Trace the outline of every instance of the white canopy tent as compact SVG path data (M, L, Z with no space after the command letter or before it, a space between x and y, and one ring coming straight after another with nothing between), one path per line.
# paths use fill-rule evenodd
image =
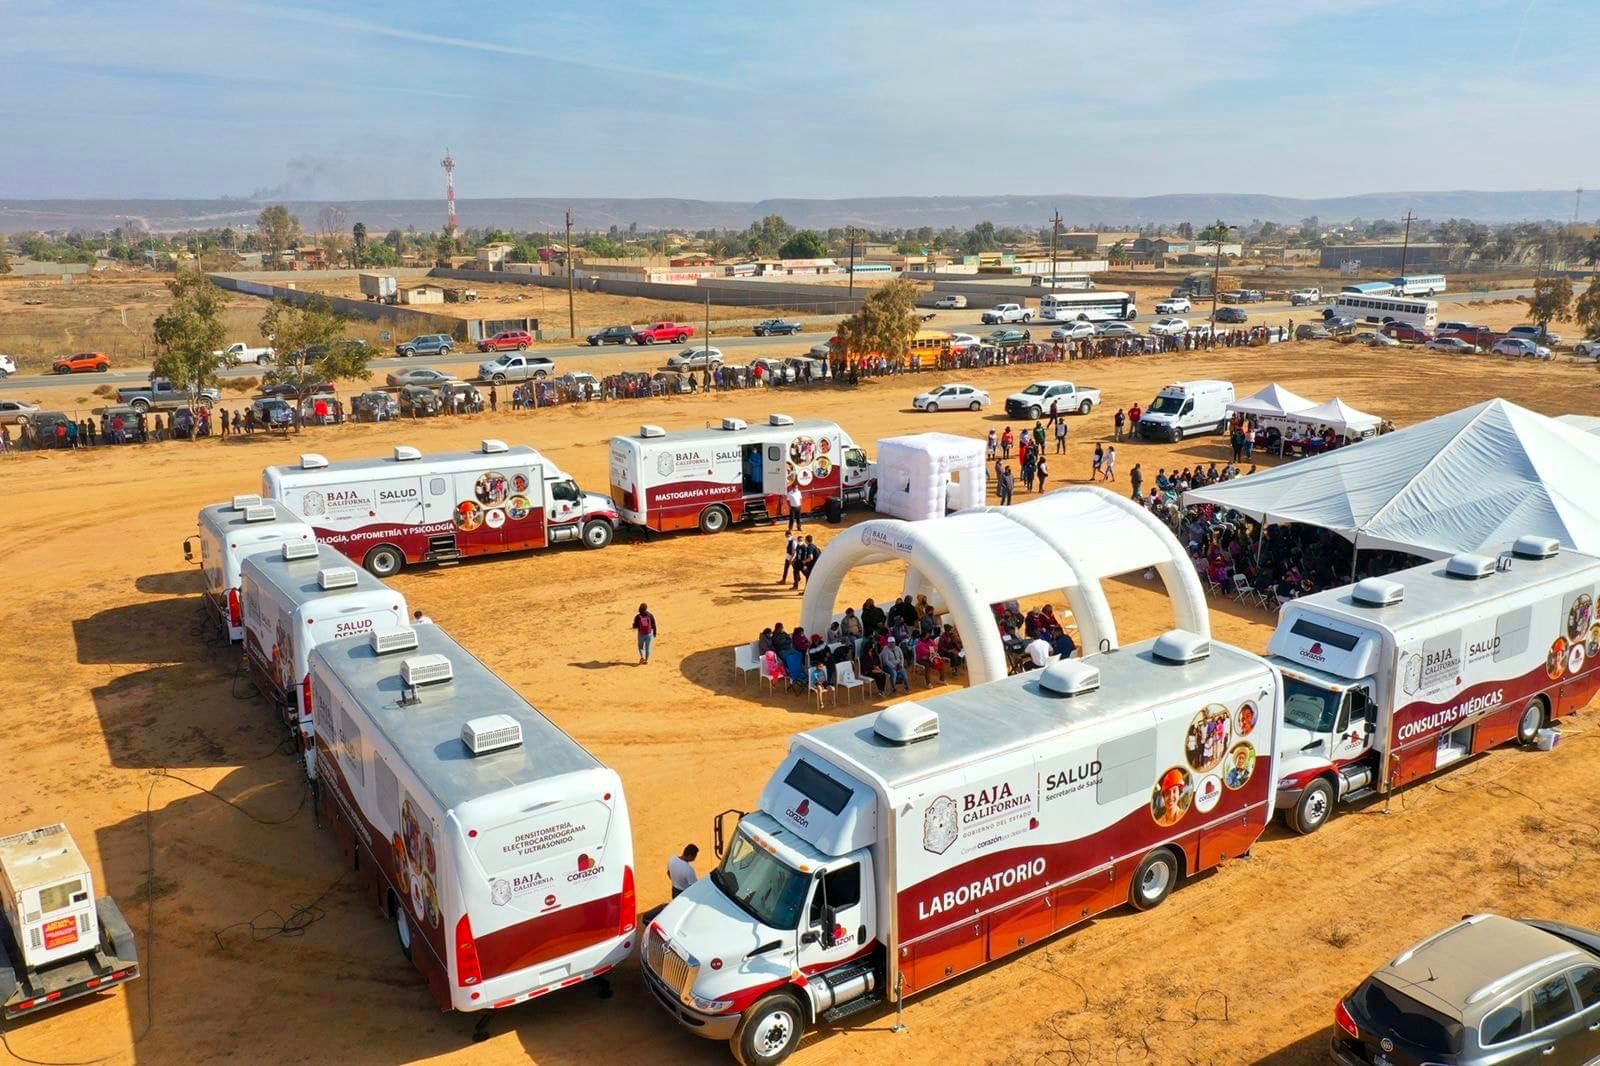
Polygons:
M1593 435L1600 435L1600 416L1573 414L1566 414L1555 417L1557 422L1580 430Z
M1344 436L1366 436L1376 431L1382 420L1378 417L1355 409L1337 396L1324 403L1291 413L1291 421L1311 427L1329 427Z
M870 520L839 533L821 554L807 582L800 623L811 632L825 632L831 622L842 581L852 568L898 558L908 564L904 594L928 593L930 601L947 608L966 647L971 685L1006 676L1005 650L990 605L1045 593L1064 592L1075 615L1083 647L1118 646L1117 629L1101 584L1106 578L1154 567L1167 587L1178 627L1209 636L1209 619L1203 590L1183 548L1169 530L1140 505L1105 489L1074 485L1019 505L968 510L934 521Z
M1257 420L1280 420L1286 416L1315 407L1313 402L1273 382L1252 395L1228 404L1227 408L1230 412L1246 414Z
M1363 549L1394 549L1430 558L1495 549L1525 534L1547 535L1576 550L1600 555L1600 498L1592 491L1600 466L1600 438L1498 398L1354 445L1246 477L1186 492L1184 504L1210 503L1239 511L1266 523L1303 523L1333 530Z
M876 448L877 478L876 511L911 521L945 516L947 510L959 510L982 505L987 497L986 443L982 440L945 433L931 432L878 440Z

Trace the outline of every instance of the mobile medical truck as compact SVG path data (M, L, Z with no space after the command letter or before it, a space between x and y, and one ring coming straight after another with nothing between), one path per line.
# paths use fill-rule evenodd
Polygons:
M185 559L193 562L197 544L206 595L220 628L232 643L244 638L239 587L241 561L247 556L263 552L279 551L283 543L314 543L315 535L310 526L277 501L265 501L257 495L237 495L229 502L205 507L199 511L196 536L185 539L183 546Z
M637 918L630 821L620 778L435 625L319 644L311 657L322 809L329 815L349 862L364 874L372 900L394 924L401 949L423 973L441 1010L496 1011L605 974L632 952Z
M1180 441L1187 435L1221 430L1229 424L1230 417L1227 406L1235 401L1235 391L1232 382L1217 380L1197 380L1170 384L1160 389L1137 423L1140 438Z
M1600 559L1561 549L1554 539L1525 535L1498 556L1459 555L1285 603L1269 646L1270 660L1284 673L1285 711L1277 804L1300 833L1319 829L1337 803L1348 803L1386 792L1510 740L1533 746L1549 724L1586 706L1600 688L1600 631L1594 608L1600 589Z
M317 454L302 455L299 465L267 467L263 475L263 495L280 501L312 525L320 541L333 545L380 577L390 577L408 563L454 561L470 556L540 548L565 541L581 541L590 548L603 548L611 542L617 521L616 509L606 497L581 491L576 481L533 448L484 439L478 451L425 454L412 447L396 446L391 457L332 462Z
M873 494L873 469L866 455L840 426L829 421L796 419L773 413L764 425L751 426L741 419L723 418L719 428L669 432L657 426L643 425L638 435L613 437L610 452L611 494L623 522L659 532L696 528L708 533L720 532L736 521L784 517L787 513L786 496L791 486L800 490L803 513L812 514L858 501L867 502Z
M350 563L348 559L330 547L313 542L284 544L278 553L246 557L241 569L242 614L245 630L245 660L257 684L298 738L309 776L316 777L312 743L313 702L308 659L316 644L339 638L389 632L408 627L407 605L401 594Z
M669 903L643 934L642 957L647 984L662 1007L691 1032L727 1041L740 1063L770 1065L787 1057L809 1025L919 993L1124 903L1152 909L1183 879L1248 852L1272 816L1281 695L1279 673L1260 657L1179 630L1137 644L801 733L762 793L759 811L744 816L728 841L720 814L714 827L720 866Z

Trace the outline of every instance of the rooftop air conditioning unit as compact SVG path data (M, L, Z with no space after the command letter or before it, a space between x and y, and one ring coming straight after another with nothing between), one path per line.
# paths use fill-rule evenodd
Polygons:
M262 498L255 494L242 494L232 496L231 509L235 511L243 511L253 507L260 506L263 502Z
M472 719L463 724L461 734L462 743L472 755L479 756L520 746L522 742L522 725L510 715L496 714Z
M1038 683L1041 688L1056 695L1068 697L1083 695L1096 690L1100 687L1100 672L1097 667L1075 660L1060 660L1045 666L1038 676Z
M1517 557L1527 559L1547 559L1556 556L1560 550L1560 544L1555 538L1533 535L1524 535L1516 540L1512 548L1512 554Z
M788 415L779 413L769 414L769 425L774 426L793 426L795 422L794 418Z
M395 446L393 450L393 460L397 462L404 462L420 460L422 453L415 447L403 446Z
M748 428L747 423L741 419L728 417L721 420L721 429L727 431L741 431Z
M374 653L381 655L403 650L411 650L418 647L418 636L415 629L408 627L400 629L372 632L369 642Z
M318 587L325 591L354 587L358 582L357 572L352 567L331 567L320 570L318 574Z
M300 469L309 470L326 468L330 462L322 455L314 453L304 453L300 458Z
M1401 583L1381 578L1373 577L1357 582L1352 591L1353 602L1370 607L1384 607L1396 605L1404 600L1404 587Z
M244 520L248 523L268 522L276 519L277 513L273 507L264 505L257 505L244 508Z
M908 702L897 704L878 714L873 731L883 739L896 744L907 744L937 736L940 730L939 719L937 713L917 703Z
M486 439L481 442L481 452L484 454L502 454L509 451L508 445L503 441L495 439Z
M298 542L285 543L282 547L282 559L287 560L298 560L316 557L319 553L318 543L312 541L302 541Z
M425 654L407 658L401 662L400 672L402 680L405 684L412 687L449 681L453 680L453 669L450 661L446 656L439 654Z
M658 438L666 436L666 431L661 427L654 425L646 424L640 426L639 436L642 438Z
M1159 660L1180 665L1197 662L1210 656L1210 640L1190 631L1178 629L1164 633L1156 639L1151 649L1153 657Z
M1469 580L1477 580L1491 575L1495 572L1496 562L1494 558L1468 553L1452 555L1445 566L1447 575Z

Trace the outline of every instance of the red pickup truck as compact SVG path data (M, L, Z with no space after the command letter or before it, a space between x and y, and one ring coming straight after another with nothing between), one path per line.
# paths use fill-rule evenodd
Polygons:
M637 329L634 333L635 342L639 344L650 344L659 342L670 343L680 343L695 335L695 328L691 325L663 321Z

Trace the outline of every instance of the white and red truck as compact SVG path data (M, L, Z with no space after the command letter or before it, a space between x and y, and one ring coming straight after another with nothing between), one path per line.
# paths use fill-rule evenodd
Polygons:
M400 948L423 975L440 1010L480 1011L480 1032L491 1013L606 974L629 955L635 944L637 915L630 820L620 778L435 625L322 643L311 655L321 807L376 906L394 925Z
M1547 726L1587 705L1600 689L1600 629L1594 609L1600 590L1600 559L1560 548L1554 539L1526 535L1497 556L1458 555L1285 603L1269 646L1270 661L1284 673L1285 695L1277 804L1295 830L1306 834L1319 828L1338 805L1380 795L1510 740L1533 746Z
M801 733L762 793L759 811L743 816L730 840L724 833L725 813L714 824L720 866L671 901L649 925L640 947L647 985L666 1013L701 1037L727 1040L740 1063L770 1066L786 1058L810 1025L920 993L1115 907L1154 908L1184 879L1249 851L1272 816L1281 703L1280 674L1265 659L1180 630L1148 641Z
M281 550L283 543L315 543L315 533L308 524L277 501L265 501L257 495L236 495L230 502L203 507L198 514L197 534L183 541L184 559L194 562L197 552L205 587L205 594L215 620L231 643L244 638L240 589L240 567L245 556Z
M660 532L697 528L706 533L719 533L735 522L785 517L788 512L787 493L791 487L799 490L805 515L825 511L833 500L840 510L849 503L869 501L875 493L874 470L866 454L837 423L819 420L796 420L784 414L771 414L766 423L753 426L738 418L723 418L718 428L670 432L653 425L642 426L638 435L612 437L610 449L610 492L622 522Z
M612 542L618 520L617 510L607 497L582 491L575 480L534 448L485 439L477 451L425 454L412 447L396 446L391 457L332 462L317 454L304 454L297 466L268 466L263 473L263 496L278 500L313 526L319 540L337 548L379 577L391 577L409 563L455 561L465 557L541 548L563 542L580 542L591 548L603 548Z

